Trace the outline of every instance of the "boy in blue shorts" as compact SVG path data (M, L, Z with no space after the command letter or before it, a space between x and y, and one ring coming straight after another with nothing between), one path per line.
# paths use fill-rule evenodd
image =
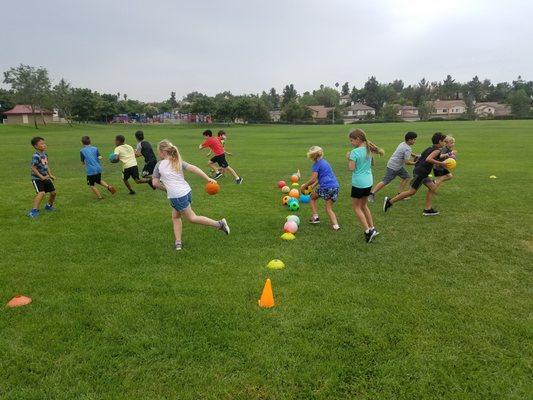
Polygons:
M39 216L40 205L46 193L50 193L48 202L45 207L45 211L54 211L55 209L53 205L57 194L52 181L56 179L55 177L51 172L48 160L48 155L44 151L48 148L43 137L35 137L31 139L31 143L35 150L36 150L32 157L31 166L31 177L32 183L37 194L34 199L32 208L27 215L31 218L35 218Z
M103 199L103 198L100 192L95 186L95 183L105 187L110 193L115 194L116 190L113 186L108 184L101 179L102 168L100 162L101 158L102 158L97 148L91 145L91 139L87 136L82 136L81 141L84 146L80 151L81 164L85 166L87 177L87 183L99 200Z

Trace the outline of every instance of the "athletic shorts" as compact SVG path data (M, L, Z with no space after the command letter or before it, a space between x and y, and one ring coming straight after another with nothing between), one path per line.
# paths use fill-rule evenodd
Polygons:
M225 155L226 154L220 154L222 155L215 156L210 159L211 162L218 164L221 168L225 168L229 166L229 165L226 160Z
M127 168L123 170L123 180L125 181L129 179L130 177L134 179L135 180L139 180L139 173L138 166L132 166L134 167Z
M87 183L89 186L93 186L96 184L101 184L101 173L97 173L99 174L92 175L88 175L87 178Z
M154 170L157 163L155 160L147 163L143 166L142 175L143 177L146 176L152 175Z
M171 198L169 199L170 203L175 210L179 212L181 212L191 205L192 201L192 191L189 192L189 193L184 196L177 198Z
M351 191L351 197L361 199L359 198L367 197L370 195L372 187L371 186L366 188L359 188L352 186Z
M334 202L336 202L338 198L338 194L339 190L338 188L320 188L320 187L316 190L316 194L321 198L325 200L330 200Z
M450 171L444 168L445 169L435 169L433 170L434 176L438 177L439 176L444 176L450 173Z
M411 188L418 190L422 184L426 184L432 181L427 175L418 175L414 174L410 184Z
M387 167L386 170L385 175L382 179L382 183L386 184L390 183L394 178L398 176L402 179L406 179L410 178L410 176L406 169L403 167L396 171Z
M43 192L47 193L54 192L55 188L53 184L51 179L46 179L48 180L32 180L32 183L37 193Z

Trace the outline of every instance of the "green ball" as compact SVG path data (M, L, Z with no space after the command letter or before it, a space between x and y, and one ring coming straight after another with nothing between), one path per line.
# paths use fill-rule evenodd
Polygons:
M295 201L289 202L288 207L289 210L292 211L298 211L300 207L299 204L299 203L296 199Z

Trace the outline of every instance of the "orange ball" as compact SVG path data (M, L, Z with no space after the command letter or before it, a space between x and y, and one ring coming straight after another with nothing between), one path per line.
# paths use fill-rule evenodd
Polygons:
M218 193L220 190L220 186L218 183L214 182L208 182L205 187L205 191L210 195L214 195Z
M300 178L296 175L292 175L291 178L291 182L293 183L297 183L299 179Z
M289 196L297 199L300 197L300 194L298 190L296 189L291 189L289 193Z

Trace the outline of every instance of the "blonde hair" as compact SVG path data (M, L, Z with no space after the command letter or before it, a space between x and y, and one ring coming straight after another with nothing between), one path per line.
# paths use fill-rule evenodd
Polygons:
M358 139L362 141L364 143L367 150L367 156L369 157L371 153L375 154L379 154L381 156L385 154L384 150L380 148L372 142L368 140L367 139L365 132L361 129L357 129L349 133L349 138L354 139Z
M318 146L313 146L308 150L307 155L307 157L314 161L319 160L317 159L322 158L324 153L322 148Z
M446 142L450 143L455 144L455 138L453 136L447 135L444 140Z
M180 154L178 148L169 141L170 140L165 139L158 143L158 150L164 154L170 161L173 169L179 172L182 167L182 159Z

